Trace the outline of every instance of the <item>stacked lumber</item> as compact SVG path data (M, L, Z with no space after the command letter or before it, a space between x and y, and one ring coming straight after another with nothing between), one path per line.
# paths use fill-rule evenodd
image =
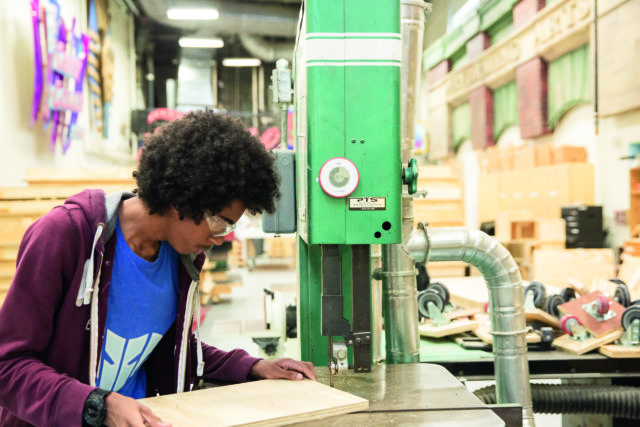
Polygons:
M63 203L65 199L87 188L99 188L107 192L130 190L135 187L135 182L132 176L133 168L111 168L107 169L27 169L26 180L29 186L23 187L8 187L0 188L0 306L3 301L14 276L18 248L25 231L33 222L48 212L54 207Z
M242 285L242 280L240 277L229 275L227 271L217 271L207 267L206 263L201 273L199 285L200 297L200 303L203 305L219 303L223 295L231 295L233 288Z
M420 222L428 223L430 227L465 226L465 212L463 182L458 170L449 165L429 165L420 167L418 179L418 192L426 192L426 197L420 197L414 198L413 208L414 214L414 220L416 224ZM468 264L461 262L430 262L427 267L429 275L433 278L452 277L465 277Z
M416 223L420 222L429 223L431 227L463 226L465 222L465 216L463 184L460 175L452 166L444 165L436 166L421 166L419 171L418 184L418 192L426 191L426 198L414 198L414 218Z

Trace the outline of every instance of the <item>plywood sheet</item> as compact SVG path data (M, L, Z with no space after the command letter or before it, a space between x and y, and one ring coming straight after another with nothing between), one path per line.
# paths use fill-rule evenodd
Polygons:
M279 426L296 422L309 421L368 409L370 403L365 399L310 380L297 381L277 380L264 380L179 394L141 399L142 403L150 407L157 416L177 427L235 426L240 425L263 426Z

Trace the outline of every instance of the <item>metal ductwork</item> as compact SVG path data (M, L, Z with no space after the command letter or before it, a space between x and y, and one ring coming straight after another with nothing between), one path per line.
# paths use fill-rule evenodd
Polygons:
M299 7L292 7L281 5L230 2L199 2L189 4L193 7L217 7L219 14L219 19L205 22L172 20L167 18L167 10L176 4L170 0L140 0L141 5L147 15L155 21L161 24L194 32L201 36L219 34L253 34L294 38L296 33L299 14Z
M441 261L463 261L475 267L480 271L487 283L489 294L489 307L493 340L494 366L496 381L496 393L498 403L517 403L523 406L523 426L534 426L526 343L526 321L524 307L524 293L519 269L510 253L495 239L480 231L467 229L462 227L426 228L421 224L410 236L407 248L416 262Z
M282 57L290 62L292 62L295 43L293 40L289 42L270 42L263 39L262 37L248 34L240 34L239 37L242 44L249 54L266 62L275 62Z
M409 193L404 193L402 203L402 226L403 244L382 245L382 267L383 311L385 326L386 358L387 363L418 363L420 342L417 311L416 269L412 258L404 245L413 229L413 201ZM401 84L401 158L403 166L408 163L412 154L415 124L415 100L420 82L420 62L423 40L425 8L429 5L422 0L401 0L402 57Z

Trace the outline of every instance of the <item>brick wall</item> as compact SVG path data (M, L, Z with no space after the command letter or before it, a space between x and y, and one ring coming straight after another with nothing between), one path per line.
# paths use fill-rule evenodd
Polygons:
M491 45L491 40L489 36L486 32L480 32L468 41L466 45L466 53L468 61L472 61Z
M439 63L434 67L428 71L427 78L429 84L433 84L445 77L450 70L450 59L445 59Z
M471 137L474 149L482 149L495 144L493 137L493 94L491 89L487 86L480 86L470 91L469 99L471 118Z
M518 29L525 25L532 19L535 14L545 6L545 0L522 0L513 7L513 20L514 28Z
M518 94L519 122L522 138L533 138L545 135L550 132L547 126L547 63L540 57L536 57L518 66L516 70L516 82Z

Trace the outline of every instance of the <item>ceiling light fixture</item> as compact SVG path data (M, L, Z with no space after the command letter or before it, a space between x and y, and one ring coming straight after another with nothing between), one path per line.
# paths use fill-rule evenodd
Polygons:
M256 67L261 65L260 59L254 58L227 58L222 61L223 66L230 67Z
M193 38L181 37L179 40L179 46L183 48L223 48L224 44L223 40L219 38Z
M218 10L214 8L198 9L171 8L167 10L167 17L172 20L215 20L219 18Z

